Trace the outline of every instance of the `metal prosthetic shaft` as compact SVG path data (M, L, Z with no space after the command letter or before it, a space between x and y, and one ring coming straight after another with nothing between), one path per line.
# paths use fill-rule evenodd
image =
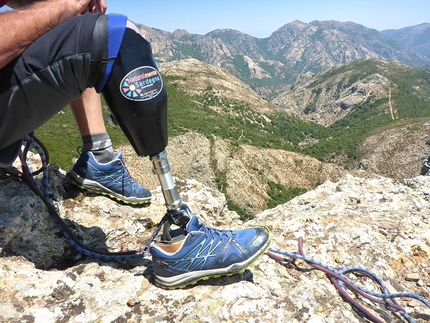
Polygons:
M167 214L169 217L169 222L166 222L163 228L164 233L163 236L166 241L170 240L170 234L167 234L170 228L170 224L175 224L181 227L185 228L192 215L191 211L187 205L182 203L182 199L180 197L170 171L170 166L167 159L167 153L164 149L163 151L150 157L150 158L153 163L153 172L158 176L167 209Z
M170 167L169 163L167 159L167 153L164 149L163 151L155 155L150 157L153 164L153 172L157 175L161 185L162 191L168 211L176 211L180 209L182 205L182 200L179 195L176 185L173 179L170 171Z

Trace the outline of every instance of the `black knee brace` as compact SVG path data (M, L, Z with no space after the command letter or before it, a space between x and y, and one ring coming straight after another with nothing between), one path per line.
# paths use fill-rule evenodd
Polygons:
M108 34L108 49L114 52L109 54L110 60L114 59L113 66L106 65L103 79L103 83L100 87L109 108L133 147L139 156L153 156L164 150L168 143L167 126L167 94L160 74L153 58L150 42L146 41L136 30L120 25L118 29L125 28L120 41L121 31L115 35ZM108 15L109 32L113 29L111 24L125 24L124 21L114 22ZM120 40L119 52L116 56L115 44L117 47Z

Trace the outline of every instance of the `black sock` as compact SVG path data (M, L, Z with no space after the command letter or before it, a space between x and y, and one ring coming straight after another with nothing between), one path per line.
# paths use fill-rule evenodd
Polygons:
M98 162L102 163L106 163L112 161L117 155L114 151L112 145L111 140L108 134L106 132L98 134L82 136L83 146L83 151L91 151Z

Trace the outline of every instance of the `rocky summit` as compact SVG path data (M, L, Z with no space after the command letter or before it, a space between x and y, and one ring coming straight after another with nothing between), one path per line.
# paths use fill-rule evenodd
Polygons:
M0 322L28 322L45 323L56 322L314 322L368 322L355 312L349 304L344 302L326 275L320 271L311 269L304 261L298 260L295 265L282 265L266 255L242 274L203 281L185 289L165 290L153 285L151 258L142 258L132 261L105 262L79 254L62 235L49 215L43 203L26 185L3 174L0 179ZM357 266L364 267L378 275L391 293L409 292L430 300L430 177L417 177L401 181L380 177L366 178L347 174L336 181L329 181L283 205L258 213L252 221L242 222L236 213L227 209L225 197L218 191L191 179L176 179L182 197L196 215L209 226L227 229L266 225L272 232L272 248L293 254L297 252L299 238L304 237L304 255L334 268ZM84 243L98 249L115 251L135 249L145 244L166 210L159 186L152 191L154 197L151 206L142 208L121 205L105 197L86 194L69 185L61 169L51 164L50 169L50 195L60 215L78 238ZM430 321L430 309L412 297L403 297L397 300L414 322L422 323ZM405 322L400 314L391 312L383 306L373 304L358 297L360 303L385 322ZM367 290L379 291L372 281L362 276L347 275L352 280ZM37 159L30 158L30 164L35 165Z

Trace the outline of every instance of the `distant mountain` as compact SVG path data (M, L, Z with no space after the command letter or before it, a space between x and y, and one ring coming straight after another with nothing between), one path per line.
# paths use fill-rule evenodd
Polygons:
M382 31L382 33L391 38L404 44L408 46L418 53L430 58L430 23L424 23L418 25L406 27L401 29L396 30L392 29Z
M298 75L307 72L317 73L337 65L348 63L360 58L375 58L398 62L415 67L422 67L430 63L430 59L415 52L404 44L396 41L377 31L352 22L320 21L314 21L308 24L300 21L293 21L276 30L270 37L262 39L253 37L236 30L226 29L215 30L205 35L190 34L184 30L177 30L171 33L138 25L142 34L152 43L156 59L161 62L166 62L180 59L193 58L224 68L249 85L261 95L266 97L272 98L286 90L285 84L292 84Z
M301 75L290 89L276 98L273 103L288 113L325 126L329 126L342 119L350 113L368 106L373 105L374 110L379 109L381 113L390 114L392 119L417 117L430 115L430 70L413 68L397 63L374 59L360 59L347 64L337 66L315 75L311 73Z
M280 28L269 37L269 49L277 55L281 54L283 63L289 64L300 72L319 72L335 65L347 63L360 58L375 58L399 62L419 68L425 64L426 59L418 55L402 44L394 42L376 30L351 22L325 21L314 21L308 24L299 21L295 21Z

